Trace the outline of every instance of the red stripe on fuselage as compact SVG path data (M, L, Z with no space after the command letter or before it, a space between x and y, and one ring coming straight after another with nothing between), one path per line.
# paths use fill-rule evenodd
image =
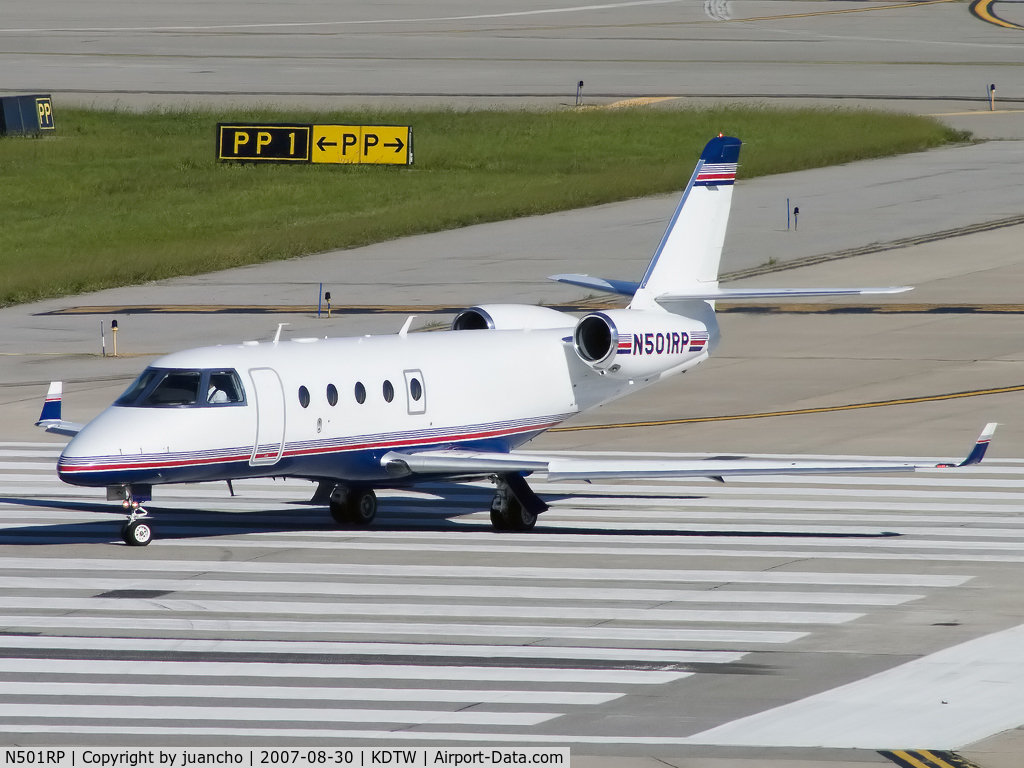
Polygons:
M339 447L299 449L285 450L281 458L339 453L385 448L411 447L434 443L444 443L503 436L547 429L561 423L562 418L542 424L531 425L502 430L494 430L450 436L439 436L410 439L397 438L381 442L369 442ZM82 466L58 466L58 472L66 474L115 471L120 470L171 469L210 465L251 460L251 452L226 457L140 462L131 463L97 464ZM276 451L258 453L256 459L273 457L277 455Z

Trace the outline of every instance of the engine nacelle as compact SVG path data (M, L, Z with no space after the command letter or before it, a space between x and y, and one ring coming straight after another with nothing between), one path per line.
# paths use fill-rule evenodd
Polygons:
M457 315L452 324L452 330L527 330L570 329L576 325L576 317L543 306L507 304L494 304L474 307L464 310Z
M591 368L619 378L647 376L674 368L703 354L710 340L709 329L699 321L669 313L623 309L590 313L578 321L573 335L574 347L579 357Z

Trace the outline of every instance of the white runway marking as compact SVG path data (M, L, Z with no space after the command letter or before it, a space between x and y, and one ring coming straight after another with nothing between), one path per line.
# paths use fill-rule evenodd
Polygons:
M628 621L690 623L840 624L862 617L860 613L807 611L679 610L660 608L629 609L532 606L498 606L490 605L398 603L278 602L262 600L236 601L218 600L184 600L161 597L150 599L134 599L91 597L78 598L30 597L0 597L0 609L33 609L58 611L149 612L267 615L360 616L409 617L439 617L584 620L591 621Z
M44 659L14 659L0 658L0 672L12 673L28 672L63 675L166 676L288 678L310 680L367 679L491 682L556 683L619 685L645 685L671 682L690 676L690 671L668 671L497 667L443 666L421 666L394 664L343 664L187 661L189 662L91 660L87 666L78 660Z
M714 728L691 737L691 743L749 746L826 747L868 749L901 749L909 745L926 745L933 749L955 749L1024 723L1024 625L958 645L839 688Z
M299 563L255 561L202 561L132 560L132 571L192 573L196 571L239 574L374 577L542 580L564 583L568 581L608 581L618 583L629 581L669 582L674 583L703 582L856 586L941 587L959 586L972 577L955 575L820 572L798 571L681 570L665 569L607 568L398 565ZM74 558L0 558L0 570L95 571L109 573L111 561L104 559Z
M605 703L621 697L625 693L451 689L341 688L286 686L153 684L79 683L65 681L58 682L0 682L0 694L38 696L117 696L151 698L164 697L261 699L311 701L435 702L439 703L550 704L590 705Z
M773 591L744 591L606 588L599 591L577 587L482 586L455 584L351 583L282 581L259 583L260 594L356 596L455 598L509 598L525 600L570 600L576 602L614 601L631 602L763 603L849 605L897 605L924 597L919 594ZM3 580L7 590L106 591L127 589L252 595L254 586L250 581L171 579L91 579L84 586L81 580L67 577L26 577L8 576Z
M31 704L27 703L9 704L0 703L0 718L79 718L133 720L185 720L263 722L297 721L310 723L324 722L481 725L533 726L557 717L560 713L543 713L460 711L456 712L361 708L357 709L326 708L322 709L205 706L201 707L142 705L136 703L126 706L109 705Z
M666 650L634 648L527 645L491 645L324 641L295 641L236 639L128 638L23 635L0 635L0 648L32 650L93 650L202 653L206 656L217 654L269 654L346 655L505 659L511 665L515 660L546 659L573 662L592 660L623 662L657 662L663 664L725 664L738 661L747 655L743 652L700 650ZM579 675L592 683L604 673L597 669ZM511 679L533 680L532 673L516 669L519 676ZM664 682L664 680L641 678L637 682ZM8 668L0 657L0 672ZM547 681L552 677L545 673L539 679ZM614 677L615 682L627 682L626 678ZM80 665L68 669L81 671ZM47 662L38 671L46 671ZM28 664L25 659L18 664Z
M0 627L30 629L62 628L100 630L139 630L173 632L249 632L324 635L354 634L378 637L395 635L447 637L453 635L468 637L553 638L592 640L622 640L642 645L654 642L698 642L732 644L774 644L787 643L806 636L806 632L748 630L631 628L605 626L593 627L465 624L449 623L430 624L426 623L302 621L279 620L269 621L234 619L220 619L60 616L30 616L0 615Z

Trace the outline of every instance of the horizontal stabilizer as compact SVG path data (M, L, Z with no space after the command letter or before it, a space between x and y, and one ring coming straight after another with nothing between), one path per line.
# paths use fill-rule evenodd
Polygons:
M570 274L550 275L548 279L581 287L624 296L632 297L639 288L639 283L593 277L586 275Z
M739 289L719 288L697 289L684 292L676 292L656 297L658 304L690 300L731 300L777 298L781 299L822 296L867 295L885 295L902 293L912 290L913 286L898 286L894 287L845 288L841 289L796 288L790 289Z

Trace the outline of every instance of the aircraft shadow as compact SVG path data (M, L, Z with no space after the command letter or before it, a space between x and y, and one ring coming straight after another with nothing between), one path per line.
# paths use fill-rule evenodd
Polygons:
M199 507L165 507L147 504L157 539L187 540L256 533L285 533L327 531L361 533L365 528L339 526L332 520L326 507L296 502L264 510L236 511L205 510ZM459 518L489 509L490 494L468 492L460 487L450 493L434 488L435 499L382 499L377 519L371 529L397 532L432 531L451 533L478 533L492 530L488 520L464 521ZM561 533L598 538L607 536L654 537L688 539L754 538L785 539L876 539L900 536L893 532L861 533L829 533L794 530L776 531L693 530L652 526L626 530L598 525L580 527L556 523L546 524L542 514L534 534ZM120 542L121 520L103 520L45 523L0 529L0 545L42 546L81 543ZM8 497L2 501L6 504L90 513L122 514L122 510L114 503ZM548 502L577 496L544 494ZM618 498L614 496L596 495L590 498Z

